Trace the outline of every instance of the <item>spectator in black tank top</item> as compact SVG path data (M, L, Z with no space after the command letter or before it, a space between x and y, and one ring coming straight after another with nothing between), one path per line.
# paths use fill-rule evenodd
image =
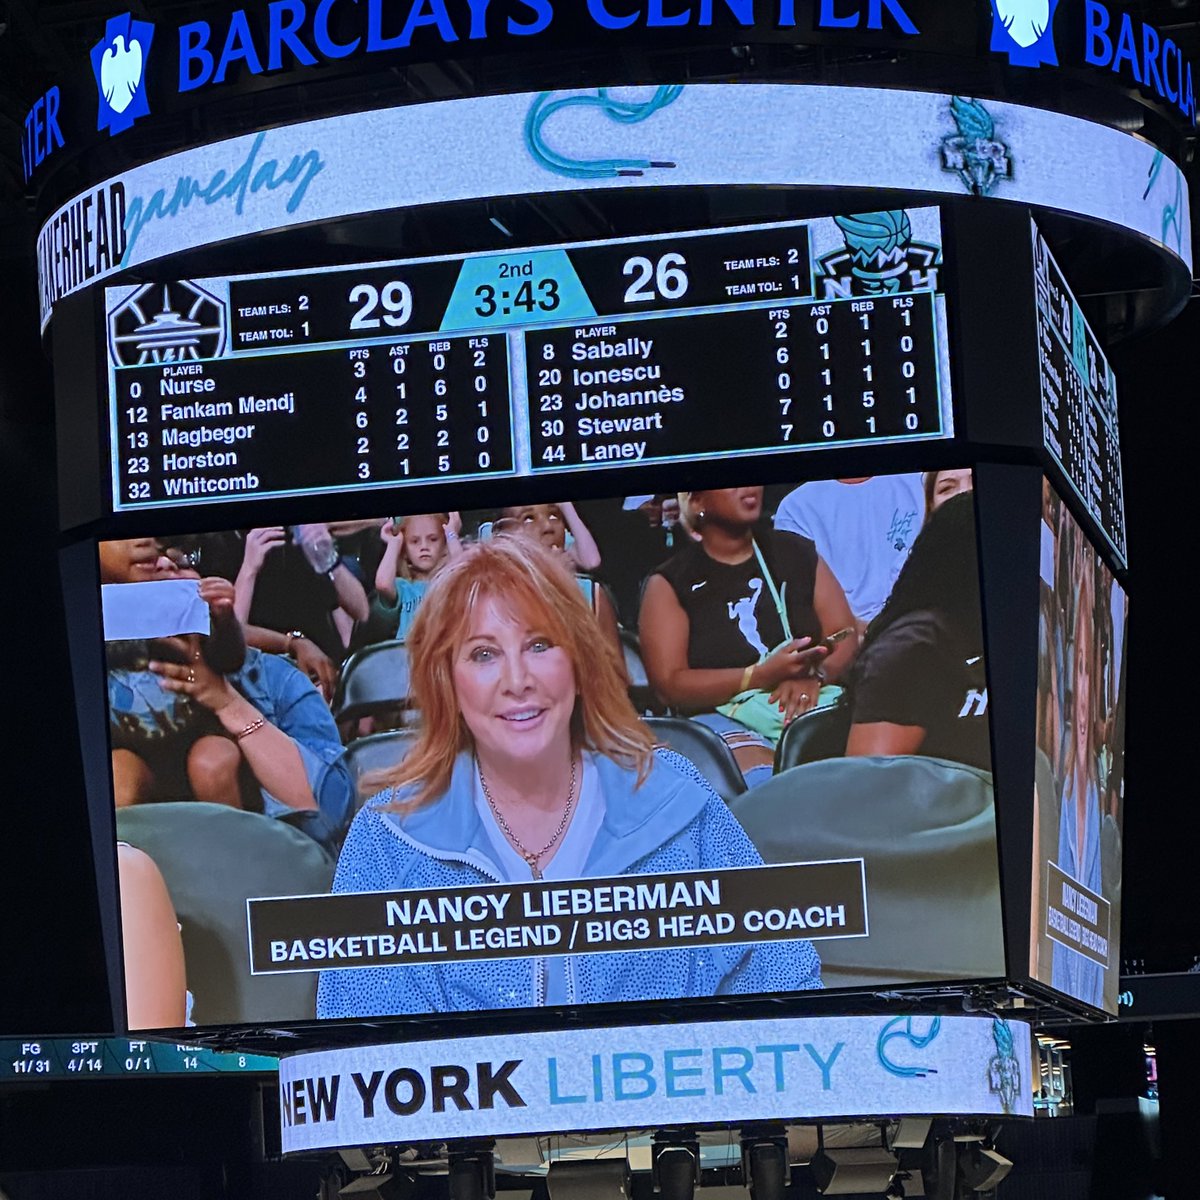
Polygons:
M639 622L641 651L652 687L670 704L698 715L725 738L751 786L771 773L774 749L769 739L714 710L751 688L768 693L786 721L814 706L823 681L838 682L855 656L855 638L840 641L829 654L816 641L853 624L853 616L840 586L809 540L773 530L763 520L763 488L750 487L692 492L686 505L701 539L684 547L647 579ZM780 615L779 603L786 614L790 639Z
M852 721L846 751L847 756L919 754L967 763L991 771L987 695L973 497L970 490L942 499L930 488L932 509L882 611L869 626L847 693Z

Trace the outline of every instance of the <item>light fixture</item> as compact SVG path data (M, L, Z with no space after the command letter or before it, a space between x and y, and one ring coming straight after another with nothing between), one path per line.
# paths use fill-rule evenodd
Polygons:
M903 1117L896 1124L888 1140L889 1148L894 1150L907 1149L919 1150L924 1146L932 1126L932 1118L924 1117Z
M810 1165L817 1190L823 1195L882 1194L898 1171L897 1157L882 1147L822 1149L812 1158Z
M742 1129L741 1142L743 1178L749 1188L751 1200L783 1200L784 1191L791 1183L786 1130L781 1126L750 1127Z
M693 1200L695 1188L699 1181L700 1169L699 1143L694 1131L681 1131L663 1130L656 1133L653 1140L651 1172L653 1192L663 1196L665 1200Z
M338 1190L339 1200L409 1200L415 1189L414 1181L408 1174L392 1174L385 1160L383 1168L372 1173L356 1176Z
M494 1200L496 1193L494 1163L494 1140L453 1143L448 1147L448 1186L449 1200Z
M958 1157L958 1177L967 1189L979 1192L989 1192L995 1189L1011 1170L1013 1163L993 1148L983 1143L974 1143L959 1147Z
M556 1159L549 1164L546 1179L550 1200L626 1200L630 1195L629 1166L627 1158L615 1159L581 1160Z

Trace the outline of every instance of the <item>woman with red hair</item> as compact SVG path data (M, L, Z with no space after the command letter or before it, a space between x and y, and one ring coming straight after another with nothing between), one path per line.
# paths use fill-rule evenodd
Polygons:
M356 817L338 863L334 893L436 888L755 866L763 860L731 813L687 759L656 747L628 700L619 660L561 558L526 539L502 534L447 564L432 583L409 634L412 689L423 718L418 740L401 765L374 780L383 789ZM810 943L797 940L760 945L686 946L629 953L601 953L324 971L320 978L317 1016L331 1018L800 990L820 986L819 961Z

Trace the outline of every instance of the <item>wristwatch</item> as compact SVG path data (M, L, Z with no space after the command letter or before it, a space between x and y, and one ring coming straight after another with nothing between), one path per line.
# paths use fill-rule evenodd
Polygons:
M296 630L292 630L285 633L285 655L294 658L294 642L298 640L307 640L306 636L302 631Z

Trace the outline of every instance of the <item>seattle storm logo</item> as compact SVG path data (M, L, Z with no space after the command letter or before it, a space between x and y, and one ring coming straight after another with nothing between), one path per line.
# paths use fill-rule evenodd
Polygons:
M122 366L197 361L222 355L225 346L227 325L225 307L218 298L191 280L169 284L147 283L137 288L109 313L109 350L112 364Z
M104 37L91 49L90 57L99 95L98 131L108 128L111 136L128 130L138 118L149 114L149 103L145 83L145 70L155 27L150 23L134 20L130 13L107 20Z
M943 169L957 174L972 195L989 196L998 181L1012 177L1012 161L1010 148L996 138L993 118L978 100L954 96L950 103L951 114L958 132L942 139L941 154Z
M1007 54L1010 65L1036 67L1042 64L1059 65L1053 38L1053 18L1059 0L991 0L993 23L990 46L991 51Z
M910 218L904 210L886 210L833 217L845 240L845 246L818 258L818 271L824 297L879 296L914 290L937 290L941 255L939 247L913 240Z

